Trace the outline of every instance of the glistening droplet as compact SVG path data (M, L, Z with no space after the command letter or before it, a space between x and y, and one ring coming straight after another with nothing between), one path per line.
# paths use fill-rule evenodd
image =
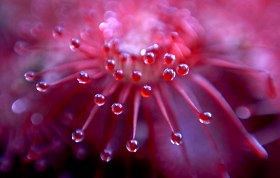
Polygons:
M210 112L203 112L205 113L200 113L199 116L199 121L204 124L210 124L212 121L213 120L212 115Z
M80 129L75 130L72 134L72 140L77 143L83 141L84 137L84 131Z
M104 44L103 50L105 53L109 53L110 49L110 45L108 44Z
M115 68L115 64L116 66L115 62L116 61L112 59L108 59L106 62L105 66L106 70L112 72Z
M159 45L155 43L155 44L152 45L147 47L145 50L147 51L145 52L151 52L156 53L159 49Z
M120 115L123 111L123 105L119 103L115 103L111 106L112 112L116 115Z
M29 71L24 74L25 80L30 82L33 81L34 81L35 77L35 73L33 71Z
M165 54L163 60L164 58L164 64L169 65L173 64L175 62L176 58L174 54L167 53Z
M251 116L251 111L248 107L244 106L241 106L237 107L235 111L237 116L241 119L249 119Z
M12 103L11 108L12 111L17 114L21 114L25 112L27 109L28 104L28 100L24 98L20 98L16 100Z
M112 158L112 151L110 150L106 149L100 153L100 157L102 161L107 162L109 162Z
M183 76L187 75L189 71L189 68L187 64L180 64L176 67L176 71L178 75Z
M127 141L126 147L129 152L137 152L138 148L139 150L138 141L134 139Z
M40 81L42 82L38 82L36 85L36 87L37 91L42 92L46 92L49 87L49 86L46 82Z
M175 41L177 40L179 36L178 32L171 32L171 38L174 42Z
M52 34L54 38L58 38L62 36L63 32L63 28L59 26L56 26L58 27L54 27L56 28L54 29Z
M80 47L80 40L76 38L72 38L70 42L70 48L73 52L74 51L78 48Z
M79 74L78 78L77 76L77 81L81 84L85 84L89 81L89 77L88 73L87 73L83 71L82 70Z
M105 103L105 96L101 94L95 94L94 99L94 103L98 105L99 106L103 106Z
M114 78L117 80L122 80L124 76L123 71L124 70L118 69L113 73Z
M132 81L136 82L140 81L142 77L142 73L140 71L136 70L134 70L133 72L132 70L132 74L131 77Z
M173 132L171 135L171 140L170 140L172 144L178 145L178 146L182 144L183 143L182 138L182 134L177 132Z
M174 70L169 68L167 68L163 71L162 75L164 79L164 80L169 81L171 81L175 78L176 74Z
M154 53L150 52L149 52L145 54L144 57L144 63L147 64L153 64L155 61L155 57Z
M148 85L144 85L141 90L141 96L146 97L150 97L152 94L152 87Z

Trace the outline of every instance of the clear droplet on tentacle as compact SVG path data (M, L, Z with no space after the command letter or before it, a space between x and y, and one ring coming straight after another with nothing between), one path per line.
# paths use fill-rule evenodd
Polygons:
M123 70L119 69L117 69L113 74L114 78L117 80L122 80L124 76Z
M100 157L102 161L107 162L109 162L112 158L112 151L110 150L106 149L100 153Z
M123 105L119 103L115 103L111 106L112 112L116 115L120 115L123 111Z
M126 147L129 152L137 152L138 148L139 150L138 141L134 139L127 141Z
M78 78L77 76L77 81L81 84L86 84L89 80L90 79L88 73L87 73L83 71L82 70L79 74Z
M162 75L164 80L169 81L171 81L175 78L176 74L174 70L169 68L167 68L163 71Z
M25 80L29 82L34 81L35 77L35 73L33 71L29 71L24 74Z
M72 134L72 140L77 143L83 141L84 137L85 137L84 132L83 130L79 129L75 130Z
M180 64L176 67L176 71L178 75L183 76L187 75L189 72L189 68L187 64Z
M163 58L164 60L164 64L169 65L175 64L174 63L176 59L175 55L174 54L166 53Z
M199 116L199 121L204 124L210 124L212 121L213 120L212 115L210 112L203 112L205 113L200 113Z
M56 28L54 29L52 34L54 38L57 38L62 37L63 33L63 28L60 26L56 26L58 27L54 27Z
M175 132L174 131L171 135L171 140L170 140L172 144L178 145L178 146L182 144L183 143L182 138L183 138L181 133Z
M45 82L41 81L42 82L38 82L36 85L36 87L37 91L42 92L46 92L48 90L49 86L49 84Z
M116 63L115 60L111 59L108 59L106 62L105 66L106 70L111 72L114 71Z
M76 38L72 38L70 42L70 48L73 52L74 51L80 47L80 40Z
M148 85L144 85L141 90L141 96L146 97L150 97L152 94L152 87Z
M101 94L95 94L94 99L94 103L98 105L99 106L103 106L105 103L105 96Z
M143 57L144 57L144 63L147 64L153 64L155 61L155 57L154 53L150 52L146 53Z
M140 71L136 70L134 70L133 72L132 70L132 74L131 77L132 81L136 82L140 81L142 77L142 73Z

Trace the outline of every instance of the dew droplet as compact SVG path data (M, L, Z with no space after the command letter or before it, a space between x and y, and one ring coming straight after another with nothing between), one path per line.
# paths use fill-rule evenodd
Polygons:
M149 52L145 54L144 57L144 63L147 64L153 64L155 61L155 57L154 53L150 52Z
M139 150L138 141L134 139L127 141L126 146L126 147L129 152L134 152L132 153L137 152L138 148Z
M83 141L84 137L84 131L80 129L75 130L72 134L72 140L77 143Z
M241 119L249 119L251 116L251 112L250 108L249 108L245 106L240 106L238 107L237 107L235 111L237 116Z
M141 96L146 97L150 97L152 94L152 87L148 85L144 85L141 90Z
M102 161L107 162L109 162L112 158L112 151L110 150L106 149L100 153L100 157Z
M80 47L80 40L76 38L72 38L70 42L70 48L73 52L74 51L78 48Z
M123 71L122 69L117 69L113 74L113 75L116 81L117 80L122 80L124 76Z
M163 75L162 73L164 80L169 81L171 81L175 78L176 74L174 70L169 68L167 68L163 71Z
M78 78L77 76L77 81L81 84L85 84L89 81L89 77L88 73L87 73L83 71L82 70L79 74Z
M183 138L181 133L175 132L174 131L171 135L171 140L170 140L172 144L179 145L177 146L182 145L183 142L182 139Z
M199 121L204 124L210 124L213 119L212 116L213 115L209 112L203 112L205 113L200 113L199 116Z
M34 81L35 77L35 73L33 71L29 71L24 74L25 80L29 82Z
M111 42L111 50L115 52L118 51L120 45L120 41L117 39L113 39Z
M28 100L24 98L20 98L16 100L12 103L11 108L12 111L17 114L21 114L25 112L27 109L28 104Z
M133 73L132 74L131 77L132 81L137 82L141 80L142 74L140 71L136 70L135 70L131 72Z
M187 75L189 72L189 68L187 64L180 64L176 67L176 71L178 75L183 76Z
M178 32L171 32L171 38L174 42L175 41L177 40L179 36Z
M36 87L37 91L42 92L46 92L49 87L49 84L45 83L47 82L40 81L42 82L38 82L36 85Z
M167 53L165 54L163 60L164 58L164 64L169 65L173 64L175 62L176 58L174 54Z
M150 46L149 46L145 49L147 53L148 52L153 52L154 53L158 51L159 49L159 45L158 44L154 44Z
M63 28L60 26L56 26L58 27L54 27L56 28L54 29L52 34L54 38L57 38L62 37L63 32Z
M120 54L119 58L121 62L126 62L129 58L129 54L125 53L121 53L121 56Z
M98 105L99 106L103 106L105 103L105 96L101 94L95 94L94 99L94 103Z
M146 49L141 49L140 51L140 55L144 56L146 53L147 52Z
M115 62L116 61L112 59L108 59L106 62L105 66L106 70L112 72L115 68L115 64L116 66Z
M112 112L116 115L120 115L123 111L123 105L119 103L115 103L111 106Z
M40 125L38 124L42 123L43 119L44 119L42 114L38 113L33 113L30 119L33 125Z
M19 55L23 55L27 53L28 51L28 46L29 46L27 42L23 41L17 41L14 46L14 51Z
M110 45L107 43L105 44L104 45L103 49L105 53L109 53L110 49Z

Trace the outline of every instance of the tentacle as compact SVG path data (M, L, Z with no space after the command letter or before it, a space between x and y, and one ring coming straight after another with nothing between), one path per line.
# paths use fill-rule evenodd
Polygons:
M233 125L237 127L244 137L247 143L250 147L253 152L257 155L262 158L267 158L268 154L261 144L251 135L248 133L240 121L235 115L235 114L225 99L217 89L209 82L206 79L199 75L191 75L192 80L210 94L213 98L227 114L229 117L229 119Z
M269 96L272 98L274 98L278 95L277 94L274 82L269 72L262 70L257 69L246 66L242 64L235 63L228 60L217 59L212 58L210 59L204 60L202 63L213 66L219 67L224 69L233 70L236 72L241 72L248 75L264 75L264 76L266 79L266 83L268 95Z

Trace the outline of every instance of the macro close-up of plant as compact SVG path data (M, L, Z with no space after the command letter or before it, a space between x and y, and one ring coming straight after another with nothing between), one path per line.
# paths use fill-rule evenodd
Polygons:
M114 177L179 178L280 178L280 100L279 96L280 50L280 3L276 0L247 0L243 1L231 0L153 0L149 1L117 0L50 0L0 0L0 82L0 177L46 177L69 178L83 177L106 178Z

